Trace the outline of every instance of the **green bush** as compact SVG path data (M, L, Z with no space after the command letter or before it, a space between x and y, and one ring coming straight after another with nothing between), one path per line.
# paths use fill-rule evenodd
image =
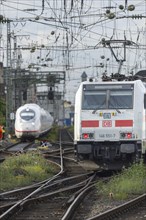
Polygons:
M59 140L58 133L59 135L59 129L61 129L57 126L53 126L50 131L47 137L48 141L50 142L54 142Z
M16 156L11 156L5 160L1 165L0 163L0 191L5 190L12 189L18 187L27 185L37 181L41 181L52 176L57 172L58 172L58 167L44 159L40 153L36 152L32 151L34 152L29 152L25 154L20 154Z
M138 195L146 192L146 169L145 165L141 162L141 163L134 164L130 167L128 169L124 169L119 175L115 175L107 184L105 184L101 182L97 184L97 187L99 191L99 195L100 194L104 196L109 196L111 193L114 199L127 199L129 196Z

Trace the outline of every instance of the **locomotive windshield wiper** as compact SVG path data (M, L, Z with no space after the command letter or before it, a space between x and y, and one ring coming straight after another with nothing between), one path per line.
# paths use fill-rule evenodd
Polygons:
M122 112L118 109L114 109L119 113L120 113Z
M94 110L93 110L92 114L93 114L97 113L95 112L102 109L96 109ZM122 112L118 109L115 109L119 114L120 113ZM113 110L114 110L114 109L113 109Z
M96 109L94 110L93 110L92 114L95 114L97 110L98 111L100 109Z
M114 107L114 104L111 104L110 101L108 107L109 105L109 109L115 110L119 113L121 113L121 111L117 108Z

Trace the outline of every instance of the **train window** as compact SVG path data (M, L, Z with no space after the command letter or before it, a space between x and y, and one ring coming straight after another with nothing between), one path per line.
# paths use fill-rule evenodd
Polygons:
M83 110L88 110L113 109L132 109L133 107L133 90L129 90L124 89L120 90L111 90L107 89L107 90L86 91L83 92L82 107Z
M104 109L106 106L106 91L85 91L83 96L82 109L86 110L86 109L90 110L89 109L95 110L96 109Z
M35 116L35 112L32 110L24 110L20 112L20 117L24 120L28 121L34 118Z
M115 109L113 108L124 109L132 109L133 107L133 92L130 90L124 90L120 91L120 90L117 91L113 90L115 91L110 91L109 99L108 101L109 109Z

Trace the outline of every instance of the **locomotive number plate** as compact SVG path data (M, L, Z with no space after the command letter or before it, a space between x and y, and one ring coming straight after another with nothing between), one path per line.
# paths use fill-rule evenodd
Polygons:
M112 133L114 134L99 134L99 138L103 138L101 139L105 138L103 139L110 138L115 138L116 136L116 134Z
M112 127L112 121L110 120L106 120L102 121L102 127Z

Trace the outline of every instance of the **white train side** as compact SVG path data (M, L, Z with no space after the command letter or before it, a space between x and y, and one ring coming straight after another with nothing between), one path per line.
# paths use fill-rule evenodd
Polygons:
M109 82L82 82L76 94L75 99L74 134L75 153L78 160L92 160L102 168L105 169L119 169L132 163L139 160L143 157L146 158L146 90L145 85L140 79L135 81Z
M45 110L36 104L32 103L28 104L26 104L18 108L16 112L15 123L15 133L16 137L22 139L37 138L43 134L50 130L53 124L53 118L48 111Z

